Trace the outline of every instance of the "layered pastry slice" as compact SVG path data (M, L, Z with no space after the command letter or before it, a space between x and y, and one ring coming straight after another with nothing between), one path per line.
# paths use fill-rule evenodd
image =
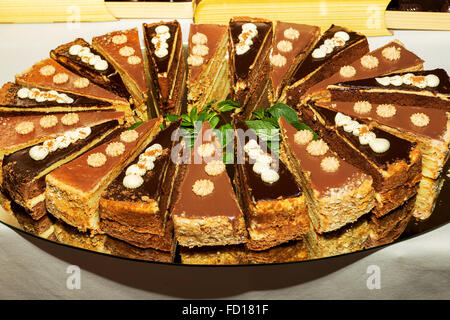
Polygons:
M270 66L270 53L272 45L273 29L272 22L267 20L247 17L233 17L229 23L229 61L231 77L231 83L232 99L240 103L243 117L248 118L255 109L268 106L268 89Z
M271 68L270 72L269 93L269 100L272 105L278 102L285 102L286 95L285 88L297 67L305 58L309 53L320 37L320 27L314 26L277 21L275 25L272 47L272 51L270 57Z
M245 225L244 215L240 207L222 159L222 145L211 130L208 122L204 122L195 142L190 157L190 162L182 166L183 175L181 181L176 187L177 196L171 214L174 224L175 235L179 244L186 247L227 245L244 243L248 240Z
M450 109L450 85L449 76L444 69L429 70L391 74L387 76L379 77L375 77L359 80L342 82L328 86L332 100L343 101L368 101L372 103L382 104L388 102L395 105L412 106L419 106L437 108L447 111Z
M418 184L422 177L421 173L422 167L422 158L419 146L415 143L405 140L346 115L317 105L302 108L302 118L307 125L320 134L328 145L332 146L338 156L372 177L376 196L376 203L372 212L378 217L382 216L401 205L417 193Z
M36 126L41 127L37 130L52 131L52 127L59 127L56 131L62 132L55 137L48 139L41 143L21 149L8 155L4 156L2 168L3 187L14 201L27 210L33 219L37 220L46 214L45 197L45 179L47 174L82 154L101 141L119 126L119 119L123 116L123 112L98 112L96 113L79 115L72 113L58 116L52 115L41 116L40 120L30 121L22 121L16 126L24 130ZM19 135L25 131L20 131L15 133ZM65 127L63 132L61 127Z
M228 26L212 24L191 24L188 45L188 76L187 85L188 113L196 105L198 112L208 103L212 101L222 101L226 99L230 92L230 76L227 59L228 53Z
M30 87L16 84L11 82L6 82L0 90L0 112L5 113L10 113L11 115L40 113L73 112L95 110L114 110L115 108L111 102L104 101L75 94L66 93L52 90L39 89L35 87Z
M298 131L281 116L279 120L282 140L281 151L282 159L286 160L287 165L304 191L308 202L308 211L310 219L314 227L315 232L322 233L333 231L339 229L347 224L354 222L360 217L369 212L375 206L375 193L372 186L373 178L338 156L324 140L319 137L314 140L314 134L309 130L305 129Z
M104 56L92 47L88 42L81 38L78 38L70 42L61 45L50 51L50 57L55 60L66 68L79 75L86 78L97 85L122 97L128 99L130 96L119 74L112 64L108 63Z
M416 200L415 196L407 201L401 206L384 216L379 218L374 215L370 216L369 227L369 235L366 240L365 247L368 248L379 246L393 242L400 237L405 230L412 217L413 210Z
M364 215L354 222L346 225L337 230L329 232L321 233L316 232L312 227L304 238L305 245L307 249L309 258L314 259L332 256L354 252L364 249L370 231L368 215Z
M301 99L309 89L318 83L330 77L342 67L350 64L363 56L369 52L368 42L365 36L340 26L332 25L322 36L308 55L296 70L290 80L289 86L287 90L287 104L291 106L296 106L301 103Z
M381 77L392 73L405 72L415 72L423 69L423 60L418 57L413 53L405 48L399 41L395 40L375 50L370 52L351 63L343 66L334 74L311 87L307 91L305 95L315 100L329 98L329 93L326 86L342 82L375 77Z
M129 163L137 156L159 131L162 121L161 117L144 123L133 129L118 129L108 141L90 150L81 156L65 165L58 168L46 176L46 190L45 194L47 210L54 216L75 227L82 231L99 232L99 200L102 192Z
M247 227L249 234L248 248L252 250L264 250L291 240L299 239L309 230L309 221L305 196L292 174L278 156L269 149L264 141L258 137L255 131L249 129L246 123L240 119L234 122L237 144L237 174L235 181L237 192L241 205L245 212Z
M28 70L20 74L16 75L15 79L17 84L29 87L30 89L35 88L42 90L55 91L69 95L79 95L87 98L100 100L110 103L113 109L125 112L125 116L128 122L134 123L133 116L128 100L102 88L93 83L89 79L80 76L67 69L51 58L47 58L35 64Z
M143 248L153 248L165 251L171 251L173 244L173 224L167 220L173 186L178 169L178 165L172 161L172 149L180 122L172 122L172 123L158 134L146 147L145 151L135 158L127 168L119 174L103 193L100 199L100 227L102 231L113 237Z
M153 107L158 115L173 114L180 114L182 101L186 83L186 69L183 45L182 40L182 32L178 20L148 24L144 23L143 26L150 81L150 93Z
M144 64L139 37L138 29L134 28L128 30L111 32L101 36L93 37L92 42L93 48L102 54L111 65L116 69L132 98L135 113L140 120L146 121L148 118L147 110L148 90L146 80Z

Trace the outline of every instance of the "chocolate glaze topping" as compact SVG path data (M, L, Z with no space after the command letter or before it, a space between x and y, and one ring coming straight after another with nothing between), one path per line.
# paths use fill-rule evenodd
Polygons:
M336 25L332 25L322 36L316 44L310 53L305 59L302 64L300 64L291 80L291 84L303 78L315 70L326 61L331 59L337 54L344 50L348 47L361 40L364 39L364 36L358 33ZM324 44L325 40L333 38L334 34L339 31L343 31L347 33L350 37L348 41L346 41L344 45L339 47L334 47L333 51L329 54L322 58L313 58L312 53L314 49L319 47Z
M245 162L243 165L243 173L245 176L246 188L255 202L260 201L276 200L290 198L299 197L302 193L302 191L296 182L294 177L276 155L271 152L264 141L257 136L255 131L249 129L248 125L242 120L235 120L235 130L237 130L238 136L237 148L238 158L241 156L245 156ZM250 163L249 158L242 149L250 139L255 139L264 151L265 150L278 160L278 168L279 180L271 184L264 182L261 178L261 176L253 171L253 163ZM248 135L239 137L239 133L246 133Z

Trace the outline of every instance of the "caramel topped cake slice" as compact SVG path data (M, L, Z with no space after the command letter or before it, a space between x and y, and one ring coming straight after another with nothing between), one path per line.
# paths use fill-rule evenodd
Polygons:
M342 82L382 76L397 72L412 72L422 70L423 66L423 60L418 57L413 53L405 48L399 41L393 41L363 56L359 59L350 64L342 66L335 74L309 88L306 94L316 100L324 97L328 97L329 93L326 89L328 85L334 84Z
M126 121L135 122L129 117L133 117L128 100L119 96L96 85L86 78L75 74L61 65L51 58L47 58L35 64L28 70L20 74L16 75L16 83L22 85L32 88L36 88L48 90L53 90L64 93L80 95L91 99L95 99L108 102L117 110L125 112Z
M235 120L235 126L237 141L237 175L235 182L241 205L244 210L250 239L247 245L250 250L264 250L294 239L298 239L309 230L309 220L307 214L306 200L302 190L298 185L294 177L289 171L283 162L267 147L266 143L257 136L255 131L249 129L246 123L241 120Z
M180 122L180 121L172 123L158 134L146 147L145 151L135 158L127 168L119 174L103 193L100 199L100 226L102 231L113 237L143 248L150 247L165 251L170 251L173 245L173 224L166 223L170 206L171 194L178 168L172 159L172 149Z
M26 209L34 220L40 219L46 212L45 201L45 178L47 174L82 154L101 141L118 127L119 120L124 114L120 112L98 112L97 114L85 115L82 123L78 114L71 113L58 117L54 115L41 116L39 121L20 122L18 126L25 124L32 126L37 122L43 131L56 126L61 122L59 126L65 127L64 132L39 144L19 150L4 157L2 170L3 186L8 192L12 199ZM64 131L59 128L59 132Z
M148 119L147 110L148 90L146 82L145 71L138 30L137 28L127 30L111 32L101 36L93 37L92 42L92 46L105 57L108 62L116 69L132 98L134 106L134 111L139 119L144 121Z
M0 112L9 113L12 115L20 115L38 113L73 112L95 110L114 110L113 103L75 94L61 92L54 90L49 90L39 89L35 87L29 87L10 82L6 82L0 90Z
M320 35L320 27L314 26L277 21L274 30L274 34L272 48L272 52L270 56L271 70L270 75L269 99L272 104L283 101L282 93L289 80L298 66L310 51L317 41Z
M412 106L419 106L442 109L446 111L450 111L450 85L449 76L444 69L433 69L435 70L418 71L412 72L391 74L383 77L374 77L360 80L341 82L327 87L330 91L332 100L341 101L367 101L380 104L386 103L386 101L395 105Z
M20 115L12 116L8 113L0 113L0 125L3 131L0 137L0 154L9 154L21 149L40 143L51 138L55 138L63 134L64 132L84 127L90 127L111 120L116 120L121 122L123 117L123 112L109 111L89 111L91 112L69 113L63 113L27 115L21 116Z
M376 203L373 212L378 218L400 206L407 200L417 193L418 184L421 179L422 159L421 153L418 145L362 122L336 111L315 105L302 109L303 120L315 131L321 134L328 145L333 146L338 155L373 178L373 184L376 194Z
M159 131L162 117L144 123L133 129L120 129L106 142L92 149L78 158L55 170L46 176L46 201L47 209L52 215L77 228L81 231L99 232L99 200L102 192L129 163L137 156Z
M267 89L269 79L270 65L270 52L272 43L273 31L272 22L267 20L247 17L235 17L230 20L229 27L229 56L230 72L232 76L231 82L232 88L232 99L240 103L244 118L248 118L254 110L260 107L267 107L268 102Z
M297 106L306 92L314 85L330 77L342 67L350 64L368 53L369 49L366 37L363 35L340 26L332 25L322 36L311 51L299 66L290 80L289 86L287 90L287 103L291 106Z
M78 38L73 41L61 45L50 51L50 57L55 60L66 68L79 75L86 78L97 85L122 97L128 99L130 96L119 74L112 64L108 63L104 56L92 47L88 42L81 38Z
M174 21L143 24L145 43L150 76L150 92L156 113L161 115L168 114L180 114L181 110L181 104L184 93L186 78L186 70L183 45L182 40L182 32L178 21Z
M212 24L191 24L189 37L188 48L189 54L187 62L188 62L188 113L196 105L199 112L203 106L212 101L221 101L226 99L230 92L230 77L227 59L228 53L228 30L227 26Z
M373 208L375 203L372 177L366 174L337 155L325 141L321 138L314 140L314 135L311 131L306 129L298 131L281 116L279 122L283 141L281 152L288 166L305 193L308 201L308 212L316 233L323 233L333 231L355 221Z
M183 178L178 187L177 196L171 214L174 224L175 235L179 245L187 247L225 245L244 243L247 239L247 232L245 226L244 215L240 207L222 159L222 146L211 130L208 122L204 122L202 127L194 144L194 148L190 157L190 163L184 165L184 173Z

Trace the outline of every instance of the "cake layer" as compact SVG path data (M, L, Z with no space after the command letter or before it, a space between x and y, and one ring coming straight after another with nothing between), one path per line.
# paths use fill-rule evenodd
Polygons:
M182 166L182 181L177 185L176 198L171 214L174 224L176 238L179 244L187 247L237 244L246 242L247 235L243 213L239 205L222 159L222 147L219 141L213 134L208 122L204 122L195 142L189 163Z
M252 250L264 250L294 239L298 239L308 231L309 225L305 197L294 177L276 154L269 149L264 141L257 136L256 132L248 128L247 124L241 120L234 121L236 137L237 175L235 179L236 192L245 213L247 226L250 238L247 246Z
M446 111L450 111L450 87L449 76L445 70L441 69L391 74L388 76L371 78L359 80L343 82L328 86L333 101L368 101L371 103L382 104L387 102L395 105L412 106L418 106L434 108L438 108Z
M405 48L399 41L395 40L363 56L359 59L350 64L343 66L334 74L320 82L309 88L305 95L306 95L316 100L325 97L329 97L329 92L326 90L328 85L339 83L345 81L350 81L387 75L396 72L410 72L422 70L423 66L423 60L410 51Z
M302 117L306 124L322 136L328 145L332 145L338 156L350 163L372 177L377 201L373 212L379 217L401 205L416 193L417 185L421 178L422 159L420 150L418 145L376 128L370 126L363 122L359 122L350 117L338 112L315 105L302 108Z
M84 127L90 127L111 120L123 121L124 112L106 111L89 111L91 112L67 113L56 113L49 115L44 114L34 115L22 115L10 116L10 113L0 113L0 124L4 133L0 136L0 154L9 154L18 150L43 142L48 139L55 138L67 131Z
M212 24L192 24L190 28L188 47L188 113L196 105L199 112L205 104L213 100L220 101L225 100L229 94L230 86L230 77L227 60L228 50L228 30L227 26Z
M365 247L370 248L387 244L396 240L403 232L411 219L414 206L416 200L415 196L407 201L401 206L390 212L381 218L377 218L375 215L371 215L369 223L369 235L366 240Z
M94 232L100 232L98 224L99 220L99 203L100 195L107 186L143 149L154 137L160 131L161 117L144 123L133 129L121 129L107 142L93 149L76 159L50 173L46 178L46 201L47 209L51 214L82 231L90 230Z
M97 85L122 97L128 99L130 96L118 72L112 65L108 63L104 56L92 47L88 42L81 38L76 38L75 40L61 45L50 51L50 57L55 60L66 68L79 75L86 78Z
M335 231L319 234L312 227L304 238L310 259L314 259L339 255L363 250L370 231L369 224L367 216L363 216L356 221Z
M310 51L317 41L320 35L320 28L315 26L277 21L275 25L272 47L272 52L270 57L271 65L269 99L272 104L278 102L286 85L290 82L290 79L296 69Z
M253 110L255 110L258 106L257 102L263 94L267 97L267 85L269 80L270 64L269 56L272 43L273 31L272 22L262 19L246 17L234 17L230 20L229 27L229 61L231 77L231 87L233 100L239 102L242 109L244 118L248 118Z
M140 120L146 121L148 118L147 110L148 90L146 82L144 63L141 48L138 29L136 28L125 30L111 32L101 36L93 37L92 42L93 47L105 57L112 66L116 69L132 98L134 106L134 112Z
M165 236L166 222L173 186L178 168L172 159L172 147L175 141L175 134L181 122L177 121L172 123L165 129L159 132L155 138L146 148L144 152L133 160L127 168L118 175L102 194L100 201L100 220L104 220L110 231L115 226L119 229L114 232L115 237L125 241L129 240L138 245L140 237L145 239L140 246L146 247L149 241L147 239L153 236ZM126 181L133 175L137 175L136 179L138 183L130 187ZM126 232L131 235L130 240L125 236ZM107 230L102 230L112 236Z
M77 157L88 150L107 136L118 127L118 120L112 120L90 127L83 127L68 131L62 135L55 138L47 140L41 145L31 146L17 151L4 157L2 170L3 186L9 193L13 200L25 208L29 212L33 219L39 219L46 214L45 199L45 176L53 170Z
M314 136L312 132L306 129L298 131L281 116L280 123L282 141L281 150L281 158L285 160L289 169L293 173L306 195L308 203L308 213L316 232L321 233L333 231L353 222L372 209L375 203L372 177L364 173L359 169L336 155L331 146L322 139L313 140Z
M143 23L144 37L149 67L150 81L150 92L157 114L180 114L181 108L181 101L183 96L184 86L186 76L185 61L183 53L182 32L178 21L161 22L148 24Z
M310 88L316 84L328 78L340 70L338 69L353 62L360 58L369 52L367 40L364 35L352 31L340 26L332 25L322 36L294 73L290 80L289 86L287 90L287 104L291 106L296 106L302 101L301 99Z
M422 153L422 175L434 179L438 177L449 155L448 148L450 140L450 125L448 112L440 109L430 108L423 106L406 106L390 104L377 104L366 101L353 102L345 101L346 102L333 100L331 103L318 103L319 106L370 122L372 125L399 137L406 140L418 143Z
M6 82L0 90L0 112L16 115L51 113L74 111L97 110L115 109L110 102L100 100L86 97L79 95L59 92L54 90L40 90L40 89L16 84L11 82Z

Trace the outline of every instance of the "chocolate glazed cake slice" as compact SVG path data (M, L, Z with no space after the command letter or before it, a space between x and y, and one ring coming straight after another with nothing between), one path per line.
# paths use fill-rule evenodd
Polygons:
M262 19L243 17L235 17L230 20L229 27L229 61L230 67L232 96L233 100L239 102L242 109L242 116L247 119L256 108L268 106L268 89L270 66L270 52L272 43L273 31L272 22Z
M303 96L312 86L328 78L339 70L343 66L347 65L360 58L369 52L368 42L365 36L340 26L332 25L322 36L310 53L299 66L292 77L287 92L287 104L294 107L300 104Z
M175 235L179 244L186 247L228 245L244 243L248 240L245 225L244 215L240 207L222 159L222 146L211 130L208 122L204 122L195 142L190 157L190 161L182 166L182 177L177 185L176 197L171 214L174 223Z
M105 57L114 67L119 73L126 88L131 95L134 107L134 112L139 119L145 121L148 119L147 106L148 94L143 57L137 28L127 30L111 32L101 36L92 38L92 46Z
M271 68L270 72L269 93L269 100L272 105L278 102L285 102L286 96L285 88L297 67L304 60L318 40L320 36L320 27L314 26L277 21L274 30L272 50L270 57Z
M208 103L212 101L221 101L226 99L230 93L230 76L228 64L228 30L227 26L212 24L191 24L188 45L189 55L187 60L188 64L188 79L187 84L188 92L187 96L188 100L188 113L196 105L199 112Z
M78 38L73 41L63 44L50 51L50 57L55 60L66 68L79 75L86 78L106 90L113 92L119 96L124 98L129 99L130 95L125 86L119 74L112 64L108 63L104 56L92 47L88 42L81 38Z
M108 141L90 150L76 159L56 169L46 176L46 188L45 197L47 209L51 214L83 232L89 230L93 233L100 233L99 224L99 200L102 192L138 154L142 152L144 148L154 137L159 132L162 121L161 117L144 123L133 129L120 129L116 131L113 137L109 137Z
M370 52L352 63L341 67L338 72L309 88L305 95L309 98L316 100L327 98L330 96L327 86L345 81L350 81L381 76L396 72L412 72L422 70L423 66L423 60L410 51L408 51L397 39L375 50Z
M376 204L372 211L378 218L402 205L407 200L417 193L418 184L421 179L422 156L418 145L366 124L362 121L358 122L351 117L335 111L314 105L302 108L302 117L306 124L321 135L327 144L333 146L338 156L353 165L372 177L375 191Z
M47 90L54 90L62 93L80 95L91 99L95 99L107 102L111 104L113 108L119 111L123 111L127 122L134 123L133 115L128 100L117 95L98 86L85 77L81 77L67 69L51 58L47 58L35 64L28 70L15 76L16 83L20 85Z
M393 104L407 106L420 106L434 108L438 108L446 111L450 111L450 85L449 76L445 70L441 69L433 69L435 70L417 71L413 72L392 74L388 76L371 78L359 80L343 82L328 86L332 100L341 101L367 101L374 103L382 104L388 102Z
M27 86L20 85L10 82L6 82L0 90L0 113L9 113L12 115L38 114L46 113L87 111L94 110L114 110L115 108L111 102L104 101L75 94L60 92L53 90L45 90Z
M242 120L235 120L235 127L237 150L237 177L235 177L235 183L242 208L244 209L249 237L248 248L252 250L264 250L294 239L299 239L310 229L305 197L294 177L277 155L270 151L265 142L257 136L255 131L249 129L246 123Z
M174 21L143 24L145 43L148 63L150 82L150 93L156 114L160 115L169 114L180 114L181 110L181 104L184 94L186 78L186 67L182 38L182 32L178 21Z
M113 112L99 112L99 114L94 115L90 118L85 119L82 127L79 126L67 125L67 131L55 138L46 140L41 144L32 146L22 149L4 157L2 172L4 189L7 190L12 199L26 209L32 218L36 220L40 218L46 214L45 199L45 179L46 175L57 168L74 159L91 148L117 128L119 124L118 120L123 116L123 113ZM60 120L54 115L42 117L39 122L41 126L50 127ZM68 119L79 119L78 114L67 114L66 118L60 117L63 124Z
M281 158L286 160L287 165L304 191L308 202L308 213L316 233L323 233L337 230L350 223L354 222L373 208L375 203L372 177L368 175L338 156L322 138L314 140L314 135L311 131L306 129L298 131L281 116L279 120L282 140L281 151Z
M174 245L172 221L167 221L172 189L179 166L173 162L172 149L180 121L172 123L158 134L146 148L108 187L103 193L100 199L100 227L102 231L111 236L142 248L152 248L164 251L173 251Z

